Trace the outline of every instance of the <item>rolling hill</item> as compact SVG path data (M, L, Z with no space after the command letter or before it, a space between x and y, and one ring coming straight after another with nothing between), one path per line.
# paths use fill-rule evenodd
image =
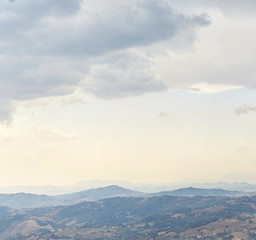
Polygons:
M236 236L242 236L244 240L255 239L256 233L256 221L255 217L256 209L256 197L235 197L209 196L205 197L201 196L185 197L165 196L147 198L143 197L120 197L110 198L92 202L83 202L75 205L67 206L58 206L54 207L17 210L7 215L0 215L0 239L25 239L29 240L50 239L108 239L112 240L125 239L129 240L136 239L141 240L152 239L156 240L195 239L232 239Z

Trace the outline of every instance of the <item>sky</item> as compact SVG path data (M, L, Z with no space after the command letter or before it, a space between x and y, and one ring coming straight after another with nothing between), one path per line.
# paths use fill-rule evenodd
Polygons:
M256 169L256 28L256 2L252 0L121 0L13 0L2 0L0 6L0 185L67 185L92 179L107 180L119 180L146 183L166 183L216 181L232 174L245 174Z

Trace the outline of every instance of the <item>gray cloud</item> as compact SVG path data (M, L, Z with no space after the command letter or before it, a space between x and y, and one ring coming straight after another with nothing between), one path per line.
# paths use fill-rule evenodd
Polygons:
M252 112L256 112L256 106L252 106L247 104L244 104L240 106L235 109L235 112L237 115L244 114Z
M0 98L0 121L3 125L8 126L12 122L13 118L13 112L15 112L15 107L12 101L6 99Z
M168 88L197 89L202 92L209 92L229 90L240 87L245 88L256 89L256 83L255 79L256 75L255 66L256 57L255 53L256 49L254 43L256 39L255 23L255 19L256 2L248 0L243 1L231 0L224 1L218 0L191 0L171 1L165 0L175 9L181 11L185 14L195 14L199 11L204 11L210 15L212 24L207 28L200 32L199 36L196 40L194 45L190 45L185 49L183 44L179 51L170 47L165 49L167 53L170 52L170 57L163 58L156 55L156 61L158 65L156 70L160 69L163 78ZM180 35L176 35L175 40L179 39ZM182 36L181 42L185 38Z
M210 23L205 15L198 15L190 16L176 12L162 0L152 0L114 1L108 2L101 0L90 0L86 1L80 0L18 0L11 1L0 1L0 62L1 66L0 79L1 98L5 100L0 102L0 121L10 121L13 109L12 104L16 101L32 100L37 98L59 96L71 94L80 88L99 97L108 98L123 97L164 90L166 88L161 79L150 71L148 58L130 50L138 47L147 46L168 40L187 30L193 31L196 27L206 26Z
M69 8L69 5L77 7L81 1L71 1L68 5L66 0L62 6L59 1L38 1L26 0L24 3L10 4L11 6L18 5L18 7L9 7L7 16L1 20L1 28L8 33L0 36L4 43L0 49L3 52L14 55L27 53L31 55L58 56L73 57L78 56L84 58L91 56L97 56L117 50L139 46L144 46L161 41L166 40L177 35L180 31L190 27L208 25L209 22L205 15L195 16L187 16L174 12L171 7L166 4L162 1L151 0L141 1L134 5L119 5L115 9L114 6L108 10L84 7L74 14L60 17L52 14L63 10L64 15ZM93 12L103 10L99 13ZM31 22L31 18L36 18ZM12 37L13 41L9 41Z
M90 92L99 97L108 99L118 97L126 97L130 95L137 95L148 92L154 92L166 90L166 86L149 70L149 66L150 62L147 58L141 56L137 56L128 52L116 54L107 57L103 57L99 63L92 66L85 81L81 85L86 92Z
M77 12L80 8L82 1L83 0L61 0L63 1L55 0L50 0L52 1L47 0L43 1L38 0L32 1L34 0L17 0L13 1L9 1L13 4L8 3L8 1L2 1L1 4L1 8L0 13L3 13L8 12L8 13L12 12L24 17L30 17L32 16L36 18L40 18L40 17L45 15L49 16L53 15L55 16L70 14Z
M0 72L0 81L1 97L13 100L24 100L51 96L68 94L74 91L76 86L83 77L83 68L81 64L63 59L23 57L13 57L1 56L0 60L2 68Z
M192 10L198 8L198 6L203 7L207 7L213 9L213 8L217 8L229 15L242 15L246 14L248 17L248 14L255 14L256 6L256 2L253 0L243 0L245 1L237 0L224 0L226 1L220 0L187 0L173 1L169 1L167 0L168 4L175 8L182 9L188 9Z

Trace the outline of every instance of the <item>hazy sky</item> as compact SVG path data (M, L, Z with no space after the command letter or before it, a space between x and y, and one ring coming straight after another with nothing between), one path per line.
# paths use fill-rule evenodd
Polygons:
M116 179L137 182L183 182L207 180L217 180L231 173L253 171L256 167L256 17L256 4L255 0L96 0L1 0L0 5L0 122L0 185L35 184L63 185L91 179L111 180Z

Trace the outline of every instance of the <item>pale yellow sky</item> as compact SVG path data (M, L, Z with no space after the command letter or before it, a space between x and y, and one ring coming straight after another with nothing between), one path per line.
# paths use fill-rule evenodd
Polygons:
M231 173L253 171L256 167L256 74L255 70L256 52L255 3L249 0L240 1L236 0L182 0L178 1L156 0L110 0L72 0L63 2L49 0L41 1L27 0L25 4L20 1L4 1L0 3L1 34L0 39L0 124L0 185L68 185L78 182L92 179L109 180L113 179L146 183L216 181Z
M92 97L85 98L87 104L78 104L63 106L56 102L40 107L36 106L27 108L15 115L15 119L11 126L1 128L1 147L0 151L1 167L0 181L2 185L32 184L39 185L49 184L56 185L67 185L78 182L93 179L112 180L114 179L146 183L183 182L209 180L217 180L230 173L248 171L255 168L256 143L256 113L238 115L234 114L234 107L245 100L249 103L256 100L254 91L242 89L213 94L196 94L185 91L172 91L114 100L102 100Z

